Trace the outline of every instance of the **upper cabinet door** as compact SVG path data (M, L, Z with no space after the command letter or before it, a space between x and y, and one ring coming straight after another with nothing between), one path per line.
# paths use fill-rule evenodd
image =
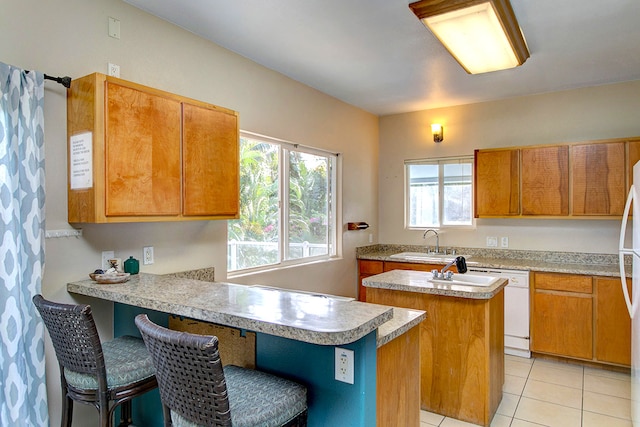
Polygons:
M572 215L622 215L626 199L625 143L621 142L611 143L587 144L571 146L572 174Z
M522 149L522 215L536 215L565 216L569 214L569 165L568 146L545 146Z
M106 216L179 215L181 207L180 202L181 175L180 164L180 103L175 100L111 82L106 82L106 142L105 146Z
M184 184L183 213L187 216L220 216L237 217L239 210L239 136L237 114L226 110L183 103L183 154Z
M475 217L490 216L511 216L520 214L520 187L519 149L509 149L507 150L475 150Z

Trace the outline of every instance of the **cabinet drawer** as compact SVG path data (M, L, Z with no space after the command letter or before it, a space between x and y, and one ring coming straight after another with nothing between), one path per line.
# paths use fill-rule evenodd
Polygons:
M534 273L534 285L536 290L550 290L572 292L592 294L592 277L590 276L571 275L567 274L545 273Z
M383 272L383 261L374 261L360 260L359 263L359 271L361 275L367 274L368 275L378 274Z

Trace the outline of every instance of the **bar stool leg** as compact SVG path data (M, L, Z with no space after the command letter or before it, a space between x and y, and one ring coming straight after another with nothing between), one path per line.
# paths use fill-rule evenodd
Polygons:
M132 404L131 400L125 402L120 405L120 423L117 427L127 427L132 424Z

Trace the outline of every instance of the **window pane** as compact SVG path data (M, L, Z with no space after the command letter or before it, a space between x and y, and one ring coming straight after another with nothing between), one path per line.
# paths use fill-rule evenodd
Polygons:
M408 179L408 185L406 199L407 226L411 228L424 228L450 226L473 225L472 188L472 163L473 159L470 157L457 159L438 159L406 162L406 172Z
M471 163L457 163L455 164L443 164L443 225L464 225L471 224L472 218L471 194L472 190Z
M330 213L330 161L328 157L292 151L289 154L289 181L288 230L288 254L287 259L297 259L321 255L328 255L330 251L330 226L331 222Z
M426 227L437 226L439 222L438 214L439 210L438 181L438 164L416 164L408 166L409 182L409 223L411 227Z
M243 137L240 140L240 219L228 221L228 270L230 271L260 266L279 262L279 228L278 221L279 215L279 145Z

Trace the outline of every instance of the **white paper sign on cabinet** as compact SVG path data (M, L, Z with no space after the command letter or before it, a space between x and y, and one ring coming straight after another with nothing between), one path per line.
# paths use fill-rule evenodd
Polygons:
M70 145L71 149L70 158L70 187L72 190L92 188L93 184L92 142L92 132L88 132L70 136Z

